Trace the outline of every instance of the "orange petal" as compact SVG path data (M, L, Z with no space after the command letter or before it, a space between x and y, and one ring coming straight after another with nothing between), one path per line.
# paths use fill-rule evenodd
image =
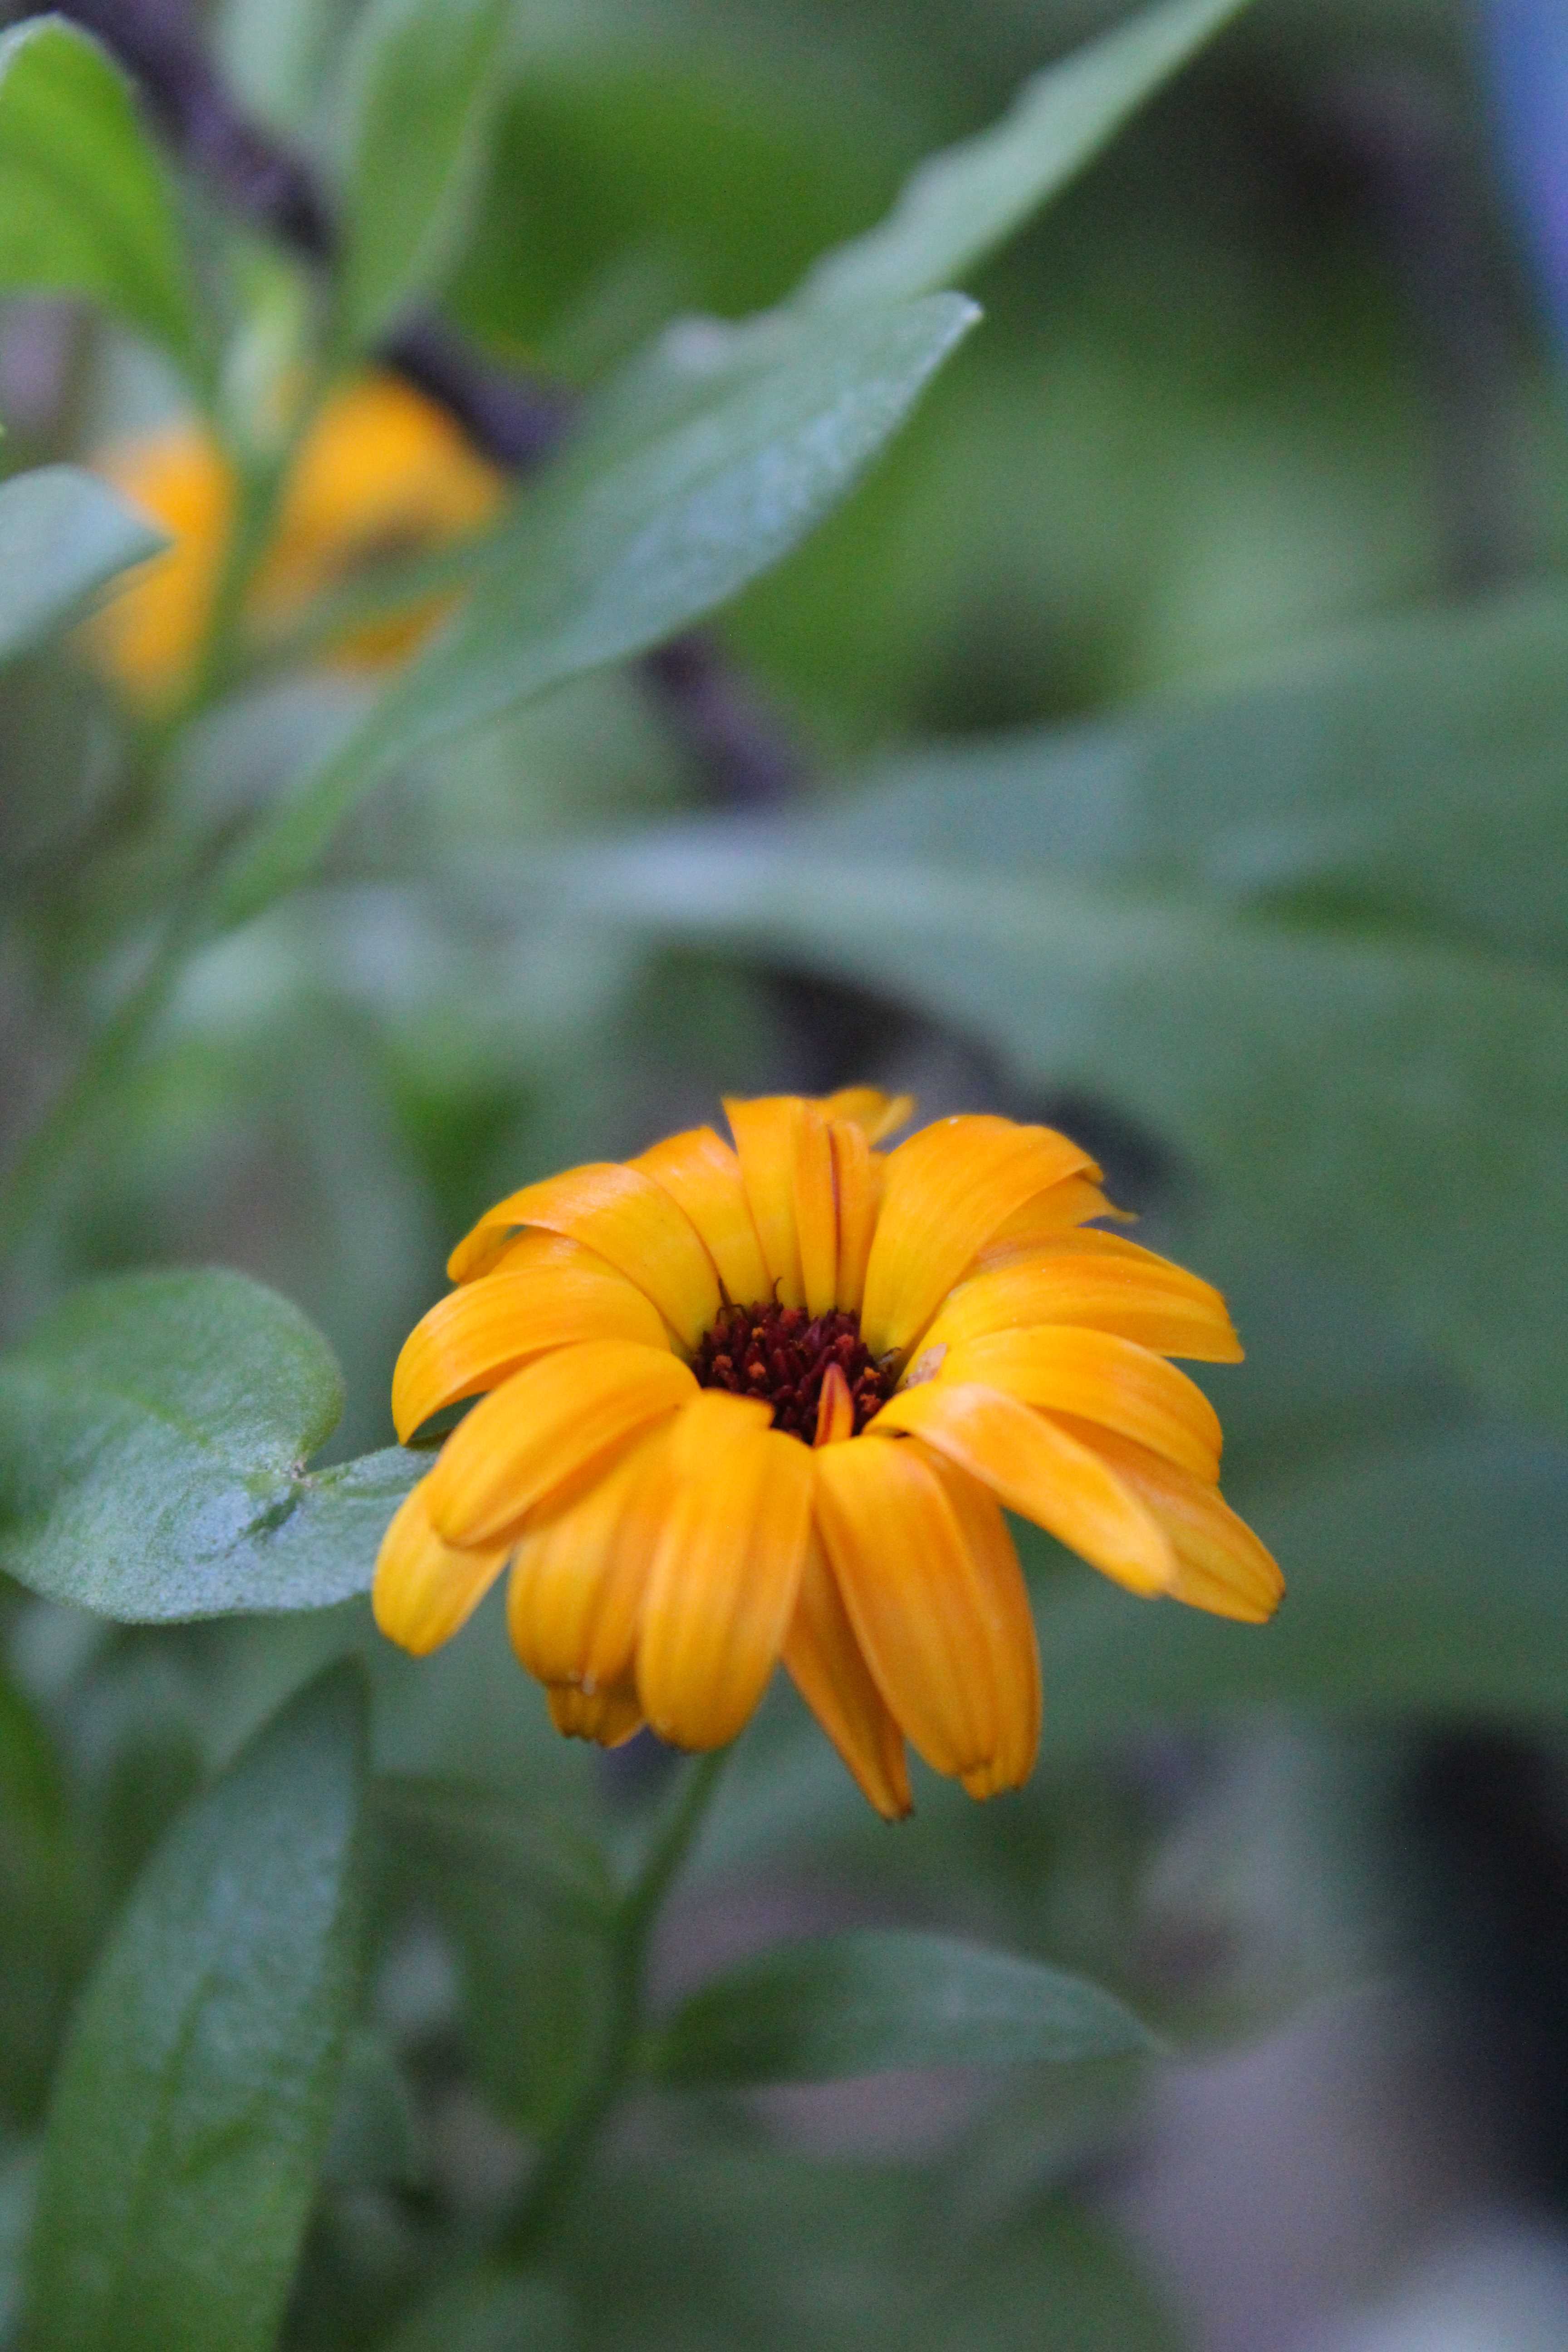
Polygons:
M1040 1664L1035 1624L1016 1550L1001 1510L988 1488L951 1464L932 1456L958 1517L983 1596L982 1624L989 1641L997 1699L998 1739L991 1761L962 1776L969 1795L981 1799L1023 1784L1032 1769L1038 1746L1042 1711Z
M834 1179L834 1160L828 1124L812 1103L804 1103L795 1130L791 1200L800 1255L805 1307L813 1318L830 1312L835 1305L837 1271L837 1220Z
M1054 1130L987 1116L959 1116L925 1128L894 1150L887 1158L883 1202L868 1262L861 1321L862 1334L874 1357L910 1346L984 1243L1025 1202L1079 1171L1099 1174L1085 1151Z
M742 1100L724 1097L724 1107L734 1136L746 1190L767 1270L769 1295L786 1306L804 1306L805 1289L795 1209L795 1172L805 1106L800 1097L784 1096Z
M875 1145L905 1124L915 1114L915 1097L907 1094L893 1097L869 1087L851 1087L816 1099L816 1106L828 1122L853 1122L864 1134L868 1144Z
M572 1685L552 1685L547 1688L548 1704L554 1727L564 1736L588 1738L607 1748L621 1746L643 1727L644 1718L636 1689L621 1687L590 1693Z
M702 1391L679 1417L671 1445L671 1495L645 1597L636 1677L648 1720L662 1737L686 1748L719 1747L735 1736L753 1711L780 1654L795 1605L810 1528L812 1452L796 1440L764 1426L765 1406L716 1391Z
M508 1622L513 1647L521 1664L546 1684L579 1684L587 1691L630 1683L642 1601L667 1503L671 1423L668 1420L623 1454L578 1501L522 1538L514 1555L508 1592Z
M1153 1515L1111 1471L1103 1456L1012 1396L976 1385L951 1383L941 1377L895 1395L868 1425L868 1440L908 1431L987 1485L1004 1506L1039 1524L1095 1567L1141 1594L1155 1594L1170 1589L1177 1566L1170 1543ZM847 1448L828 1448L814 1458L826 1466Z
M1212 1612L1250 1622L1265 1622L1276 1610L1284 1590L1283 1577L1270 1552L1212 1486L1199 1481L1145 1448L1090 1423L1070 1423L1069 1431L1106 1459L1122 1483L1144 1503L1164 1528L1176 1556L1177 1573L1170 1588L1173 1597Z
M1075 1235L1088 1219L1100 1217L1128 1219L1129 1213L1115 1208L1097 1184L1081 1176L1070 1176L1036 1195L999 1225L976 1254L976 1265L983 1267L1007 1261L1020 1250L1032 1250Z
M1095 1328L1048 1326L994 1332L951 1345L941 1367L941 1381L998 1389L1044 1411L1070 1413L1116 1430L1213 1483L1218 1478L1222 1431L1213 1405L1194 1382L1163 1359L1131 1340ZM922 1340L922 1357L932 1343L929 1333Z
M944 1481L922 1448L863 1439L812 1455L817 1481L817 1524L858 1644L890 1712L921 1754L940 1772L960 1774L990 1767L999 1751L999 1706L984 1580Z
M519 1535L531 1513L562 1506L631 1439L698 1392L690 1370L671 1353L621 1340L601 1340L558 1350L518 1371L479 1404L449 1436L427 1483L432 1521L447 1540L472 1544Z
M459 1549L445 1543L430 1524L427 1476L412 1490L396 1512L383 1539L373 1584L373 1612L380 1631L416 1656L429 1654L455 1633L477 1607L506 1560L507 1547Z
M879 1210L886 1161L871 1150L863 1129L852 1120L836 1119L829 1125L837 1222L837 1272L833 1305L858 1316L863 1297L866 1270Z
M466 1397L491 1389L527 1361L556 1348L598 1339L622 1339L668 1349L669 1339L663 1319L646 1294L592 1252L542 1235L568 1254L562 1262L517 1271L501 1270L458 1288L427 1312L405 1342L395 1369L391 1405L397 1433L404 1441L432 1414Z
M1084 1325L1109 1330L1161 1354L1216 1361L1239 1361L1242 1352L1220 1293L1201 1278L1129 1241L1097 1232L1079 1232L1049 1249L1026 1248L963 1282L950 1294L921 1337L921 1351L941 1342L951 1345L992 1332L1034 1325Z
M856 1639L820 1539L814 1534L808 1549L795 1612L784 1646L784 1660L802 1695L824 1727L866 1798L885 1819L901 1819L912 1806L902 1735L881 1696Z
M660 1141L628 1163L656 1180L679 1204L706 1245L730 1301L745 1306L767 1301L772 1289L736 1153L710 1127L702 1127Z
M829 1364L821 1384L817 1418L813 1442L815 1446L847 1442L854 1433L855 1407L852 1394L842 1369L835 1362Z
M488 1211L453 1253L447 1268L453 1282L468 1282L489 1271L513 1229L531 1225L569 1236L589 1246L646 1292L686 1346L694 1348L717 1316L720 1301L715 1267L694 1227L666 1190L640 1170L614 1163L594 1163L523 1188Z

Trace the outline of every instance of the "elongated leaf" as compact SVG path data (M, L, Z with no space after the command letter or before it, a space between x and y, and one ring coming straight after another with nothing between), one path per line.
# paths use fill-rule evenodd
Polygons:
M118 70L93 40L58 16L31 17L0 37L0 290L82 294L109 307L164 350L194 382L205 381L206 367L189 268L181 240L171 185L160 158L143 132L132 99Z
M1568 1517L1568 1451L1525 1444L1518 1436L1483 1430L1399 1445L1363 1460L1330 1465L1279 1489L1249 1488L1237 1497L1278 1554L1288 1576L1287 1601L1268 1628L1237 1627L1173 1603L1135 1603L1087 1574L1057 1583L1039 1617L1048 1696L1044 1739L1048 1751L1099 1747L1131 1728L1272 1703L1327 1713L1556 1717L1568 1672L1568 1599L1562 1570L1562 1532Z
M1066 2063L1132 2054L1152 2049L1152 2039L1135 2016L1104 1990L1045 1964L947 1937L911 1931L864 1930L777 1947L701 1989L684 2004L658 2040L651 2063L660 2080L676 2086L818 2080L925 2064Z
M1552 587L1360 626L1294 653L1240 682L1163 700L1082 727L1025 730L929 747L879 763L803 834L817 855L928 858L969 871L1016 874L1021 865L1093 878L1165 884L1178 879L1237 904L1280 904L1431 929L1509 953L1568 960L1568 902L1560 882L1568 859L1568 595Z
M918 2340L950 2352L1181 2352L1186 2336L1155 2299L1152 2283L1100 2221L1092 2220L1064 2197L1034 2202L1012 2218L1009 2227L993 2230L965 2246L921 2315Z
M578 2341L569 2299L552 2281L486 2269L443 2287L415 2311L387 2341L384 2352L567 2352Z
M357 1994L360 1960L356 1847L364 1739L362 1689L353 1670L337 1668L309 1687L180 1820L146 1870L101 1957L63 2059L47 2129L29 2278L30 2346L42 2352L263 2352L275 2338L331 2123L341 2056Z
M879 989L988 1040L1026 1082L1081 1087L1137 1114L1223 1192L1297 1250L1380 1294L1440 1351L1498 1397L1559 1422L1568 1395L1568 1322L1539 1270L1568 1254L1568 987L1537 971L1436 944L1274 920L1178 889L1132 891L952 865L840 855L808 823L798 829L687 828L561 859L533 885L666 935L710 939L811 964Z
M410 1892L443 1923L460 1960L465 2037L477 2075L499 2113L531 2128L548 2128L558 2121L578 2089L604 2031L610 1996L606 1928L614 1902L614 1885L602 1853L572 1824L458 1782L394 1779L380 1792L397 1854L415 1865Z
M166 542L162 533L96 477L78 467L57 464L17 476L0 485L0 660L26 649L75 613L116 574L158 552Z
M609 389L562 463L531 494L461 614L383 698L365 725L312 776L228 873L220 919L237 922L308 874L348 808L396 762L574 675L647 648L710 610L784 554L843 497L979 313L960 297L942 296L913 303L866 308L854 318L767 319L740 330L701 320L671 331L653 355Z
M38 1591L127 1621L183 1619L241 1611L315 1607L368 1588L380 1534L426 1463L395 1448L312 1475L303 1465L333 1430L342 1410L342 1381L325 1341L289 1303L237 1274L212 1271L119 1276L83 1287L0 1361L0 1565Z
M1028 80L1006 115L988 130L923 162L906 184L892 212L877 227L819 261L806 276L796 300L842 310L950 286L1070 180L1112 137L1128 117L1237 10L1243 0L1165 0Z
M345 331L352 341L368 344L412 297L430 290L460 236L483 162L486 134L499 87L498 68L512 0L375 0L359 20L351 72L355 87L353 149L345 192L342 290Z

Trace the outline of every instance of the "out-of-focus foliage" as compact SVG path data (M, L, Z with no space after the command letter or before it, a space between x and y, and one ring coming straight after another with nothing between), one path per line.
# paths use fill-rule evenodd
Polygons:
M1568 1668L1562 1265L1568 1252L1568 950L1563 925L1568 422L1510 222L1523 202L1549 310L1563 302L1537 16L1495 9L1496 118L1458 0L1179 0L1134 17L1106 4L702 0L219 0L201 29L228 101L313 169L339 258L314 259L247 218L162 94L68 18L14 16L0 54L0 1000L8 1260L0 1373L0 2339L49 2347L650 2346L1167 2347L1178 2332L1079 2185L1133 2112L1150 2049L1246 2025L1398 1946L1403 1863L1385 1854L1390 1758L1416 1718L1557 1717ZM1081 1128L1143 1232L1225 1284L1249 1360L1214 1373L1233 1496L1281 1557L1289 1601L1262 1633L1097 1587L1041 1538L1026 1549L1047 1674L1046 1748L1027 1790L981 1809L922 1773L912 1823L883 1829L784 1687L742 1740L656 1940L648 1893L680 1827L658 1757L601 1760L554 1738L493 1603L426 1662L382 1643L363 1601L379 1533L419 1465L390 1442L390 1360L470 1217L529 1179L711 1117L718 1097L859 1079ZM430 307L570 428L482 530L313 551L320 597L268 630L247 599L292 464L330 393L427 329ZM1385 1717L1387 1735L1300 1734L1272 1833L1304 1851L1295 1959L1189 1998L1149 1962L1149 1837L1121 1759L1152 1729L1221 1726L1271 1704L1300 1726ZM171 426L198 430L233 498L176 695L124 694L85 614L159 540L93 468ZM876 2137L875 2070L963 2063L900 2144ZM624 2077L643 2104L556 2197L553 2164ZM702 698L642 656L701 621L723 656ZM1413 152L1428 224L1459 224L1447 277L1409 235Z

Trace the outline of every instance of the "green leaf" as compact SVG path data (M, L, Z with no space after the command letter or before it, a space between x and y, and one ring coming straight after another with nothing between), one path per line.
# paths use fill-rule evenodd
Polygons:
M1031 729L925 747L880 761L810 828L817 855L922 859L975 873L1016 873L1021 865L1094 880L1188 885L1229 901L1428 929L1510 954L1568 960L1568 905L1559 880L1568 856L1568 594L1552 586L1359 625L1269 662L1245 678L1149 703L1084 726Z
M984 131L926 160L906 184L890 215L875 228L820 260L807 274L795 299L803 305L847 310L944 288L986 255L1093 158L1133 111L1237 12L1243 0L1166 0L1166 5L1149 9L1027 81L1005 116Z
M569 2300L552 2281L488 2270L445 2286L416 2309L385 2343L384 2352L571 2352L577 2340Z
M1184 2336L1155 2298L1151 2283L1101 2222L1060 2198L1035 2203L1015 2217L1008 2227L987 2233L947 2276L921 2316L915 2339L929 2352L1181 2352Z
M397 1845L434 1860L437 1868L456 1868L474 1874L514 1900L541 1906L563 1920L599 1930L607 1927L619 1894L601 1846L571 1816L550 1811L535 1801L525 1806L480 1783L458 1779L388 1774L377 1781L376 1803Z
M367 1589L381 1533L426 1462L395 1448L312 1475L302 1466L331 1433L342 1412L342 1380L326 1342L289 1303L238 1274L208 1270L117 1276L82 1287L0 1359L0 1565L37 1591L130 1622L191 1618L243 1611L312 1608Z
M31 2352L267 2352L280 2319L331 2119L340 2061L357 1996L360 1966L356 1840L363 1772L364 1708L358 1675L340 1668L317 1681L248 1746L215 1786L182 1816L143 1874L99 1960L62 2062L47 2134L28 2283Z
M1465 1374L1515 1406L1561 1422L1568 1397L1568 1322L1540 1271L1568 1255L1568 988L1542 972L1427 941L1279 920L1180 888L1094 887L1029 870L1016 836L1010 873L900 858L885 845L846 855L830 824L805 820L771 827L690 826L540 863L530 887L668 936L721 940L747 953L804 961L891 995L989 1043L1024 1083L1083 1088L1130 1111L1173 1144L1206 1181L1303 1255L1381 1296Z
M650 2057L655 2076L672 2087L821 2080L928 2064L1071 2063L1150 2051L1152 2040L1134 2014L1100 1987L1042 1963L936 1935L898 1930L863 1930L779 1946L702 1988L685 2003L658 2038Z
M605 2028L610 1995L606 1934L616 1893L601 1852L574 1826L538 1810L462 1782L411 1780L384 1781L380 1799L392 1830L388 1859L408 1869L407 1894L445 1925L460 1960L465 2036L476 2074L499 2113L531 2128L548 2129L568 2110Z
M374 0L358 22L349 75L353 88L353 151L345 192L341 283L345 332L359 346L372 342L409 300L431 289L459 241L477 189L500 80L497 71L511 16L511 0Z
M321 2179L335 2189L353 2190L368 2188L417 2190L427 2184L428 2173L415 2104L391 2044L384 2035L362 2025L350 2032L344 2050L331 2129L321 2159Z
M364 724L237 856L222 884L219 920L237 923L309 875L339 823L367 789L398 763L577 674L647 649L703 615L787 552L840 499L907 415L930 377L979 316L961 297L941 296L905 305L867 306L855 317L768 318L734 329L709 320L679 326L603 394L563 457L522 500L513 529L500 536L465 609L384 695Z
M167 542L164 536L97 477L73 465L54 465L16 476L0 485L0 660L24 651L71 616L118 573L158 552Z
M1321 1712L1556 1717L1568 1675L1568 1596L1562 1573L1562 1531L1568 1510L1568 1453L1485 1429L1405 1444L1234 1498L1278 1555L1288 1579L1285 1602L1268 1628L1240 1627L1174 1603L1140 1603L1082 1570L1054 1582L1039 1618L1048 1693L1044 1738L1047 1751L1094 1748L1134 1727L1273 1704ZM1026 1550L1044 1541L1020 1529Z
M109 307L165 351L191 381L201 384L209 372L170 180L144 131L127 84L97 43L58 16L31 17L0 37L0 291L82 294Z

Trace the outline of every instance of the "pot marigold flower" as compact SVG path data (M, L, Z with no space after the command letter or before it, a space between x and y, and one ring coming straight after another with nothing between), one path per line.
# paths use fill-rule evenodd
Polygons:
M497 509L505 485L501 474L477 453L447 414L395 375L374 373L345 384L328 399L303 440L283 493L276 533L255 578L245 614L259 633L285 628L323 591L347 583L358 568L390 556L421 553L484 525ZM209 618L235 518L236 488L227 462L212 436L198 423L184 422L100 452L95 469L165 528L174 544L137 571L90 624L90 641L101 664L138 704L155 710L175 700L189 680ZM374 668L404 657L446 608L444 600L426 600L420 607L347 631L333 647L333 660L351 667Z
M626 1164L589 1164L526 1187L489 1210L450 1258L455 1289L419 1322L397 1360L392 1406L403 1439L458 1401L479 1397L392 1521L375 1572L374 1614L391 1638L422 1654L455 1633L508 1562L510 1636L563 1730L616 1745L646 1722L677 1746L710 1749L739 1733L781 1657L871 1804L889 1818L910 1810L905 1742L978 1798L1023 1782L1037 1753L1042 1695L1035 1629L1004 1507L1035 1521L1122 1585L1255 1622L1269 1617L1283 1588L1277 1564L1217 1493L1221 1431L1210 1402L1167 1358L1235 1361L1242 1353L1220 1294L1183 1268L1089 1222L1111 1213L1089 1156L1059 1132L989 1115L946 1118L881 1150L911 1106L861 1087L831 1096L727 1101L733 1148L708 1127L667 1139Z

